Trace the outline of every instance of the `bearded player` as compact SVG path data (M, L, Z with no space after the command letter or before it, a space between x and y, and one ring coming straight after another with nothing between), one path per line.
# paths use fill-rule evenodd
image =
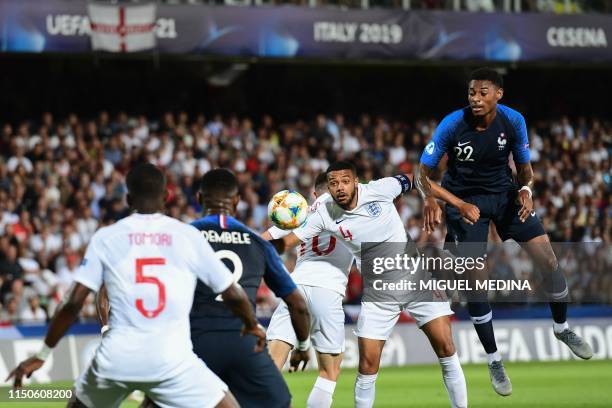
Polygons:
M397 243L407 243L407 237L400 217L393 203L394 199L413 188L410 177L404 174L373 181L367 184L359 184L355 168L350 162L336 162L326 169L328 188L331 198L323 202L308 218L306 223L282 239L286 247L293 247L310 240L324 232L328 232L341 241L350 249L359 265L361 264L361 246L362 242ZM407 311L427 336L438 358L442 369L443 379L452 407L467 407L467 390L464 376L453 341L449 315L453 314L447 301L383 302L363 301L356 331L359 349L359 369L355 384L355 407L368 408L373 406L375 398L375 384L378 374L383 347L402 311Z

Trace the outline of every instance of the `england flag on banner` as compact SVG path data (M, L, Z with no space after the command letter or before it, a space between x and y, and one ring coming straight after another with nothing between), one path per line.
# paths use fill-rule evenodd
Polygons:
M114 52L132 52L148 50L154 48L156 44L155 30L156 10L155 4L135 5L126 5L89 3L88 10L91 28L92 49Z

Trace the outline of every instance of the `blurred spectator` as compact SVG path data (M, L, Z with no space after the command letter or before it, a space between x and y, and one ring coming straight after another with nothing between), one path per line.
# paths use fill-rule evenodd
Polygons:
M165 113L160 119L119 113L115 118L102 111L95 119L81 118L73 114L64 119L46 113L38 120L2 125L0 134L3 147L0 154L0 282L3 319L14 320L27 306L34 317L42 307L50 315L72 283L74 274L88 242L96 229L114 222L129 214L126 201L125 175L133 164L148 160L165 168L168 179L168 214L188 222L196 218L201 210L195 198L198 179L209 169L222 166L231 168L237 175L242 193L237 213L248 226L260 231L268 227L267 202L272 194L286 188L296 189L308 197L316 174L336 160L349 159L357 165L361 182L399 173L412 173L424 146L431 137L437 123L429 118L400 122L366 114L352 117L338 113L282 123L267 115L259 119L246 118ZM612 223L612 174L610 167L612 148L612 123L599 119L561 117L550 121L528 122L535 180L534 206L553 242L590 242L610 244ZM600 247L593 247L589 256L577 254L562 263L568 266L571 292L582 299L600 298L612 302L612 282L603 268L610 264L591 262L584 269L572 267L597 256ZM422 234L421 199L414 192L397 201L397 207L407 231L415 241L442 244L445 234L443 226L432 235ZM504 263L503 276L511 269L517 277L531 272L523 256L511 256ZM348 302L360 302L362 277L354 270L349 277ZM271 310L275 302L263 288L259 301L262 312ZM89 298L82 316L96 317L93 300ZM295 255L285 257L290 270ZM30 296L31 291L38 295L37 301ZM598 258L609 259L605 253Z
M28 305L21 311L20 316L20 320L26 322L35 322L44 323L47 318L45 311L40 306L40 300L37 294L33 294L28 297Z
M0 312L0 324L14 323L19 320L18 307L18 301L14 295L10 294L5 297L4 302L4 308Z
M57 272L57 277L58 281L57 283L59 292L61 296L67 292L72 285L74 281L74 274L78 267L79 263L79 259L78 255L71 250L66 248L62 257L57 263L61 263L65 264L59 268Z
M2 255L2 259L0 259L0 279L4 282L9 283L16 279L22 278L23 274L23 269L19 263L17 257L18 251L17 246L13 244L9 244Z

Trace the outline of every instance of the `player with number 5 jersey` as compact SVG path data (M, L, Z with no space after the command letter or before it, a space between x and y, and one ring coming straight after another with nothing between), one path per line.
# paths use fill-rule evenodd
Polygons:
M135 213L114 224L100 229L92 237L81 265L75 275L75 285L50 324L44 346L38 354L22 362L11 374L19 387L24 375L28 376L42 365L45 359L76 318L87 296L105 285L110 305L110 329L106 331L90 365L75 383L75 399L68 406L105 407L118 407L124 398L137 389L143 391L158 407L238 407L237 403L225 384L193 353L191 340L189 316L197 278L213 292L222 294L224 300L240 318L246 332L259 338L259 349L263 348L265 337L243 290L235 284L231 272L215 255L211 247L194 227L161 214L166 194L166 182L163 173L150 163L133 168L127 175L128 203Z

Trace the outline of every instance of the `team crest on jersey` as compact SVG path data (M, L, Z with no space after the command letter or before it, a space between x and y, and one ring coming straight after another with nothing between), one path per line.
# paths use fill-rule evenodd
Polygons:
M425 147L425 151L430 155L432 155L434 151L435 147L435 142L433 140Z
M366 207L366 209L369 215L373 217L377 217L382 213L382 209L379 203L377 202L371 202L373 203L369 203Z
M504 150L505 148L507 143L507 139L505 133L502 132L498 138L498 149L500 150Z

